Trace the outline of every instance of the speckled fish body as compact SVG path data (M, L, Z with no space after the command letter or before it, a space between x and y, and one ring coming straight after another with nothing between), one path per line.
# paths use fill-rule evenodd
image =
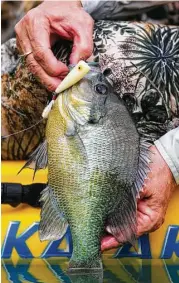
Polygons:
M93 67L91 71L78 83L58 96L49 115L46 130L46 142L48 154L48 186L44 191L41 198L43 204L41 214L41 219L39 231L41 240L55 240L61 238L69 225L71 230L73 245L73 253L69 264L70 270L101 269L100 241L106 225L108 230L120 242L134 242L136 225L136 199L141 184L136 182L138 174L140 145L139 137L135 125L123 103L112 92L112 87L97 67ZM141 171L141 182L144 178L145 172ZM145 151L145 145L142 150Z

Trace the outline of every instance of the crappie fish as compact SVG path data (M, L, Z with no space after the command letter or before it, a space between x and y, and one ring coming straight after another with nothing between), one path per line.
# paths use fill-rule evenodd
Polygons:
M120 242L129 242L133 244L136 238L136 201L148 170L148 143L141 142L134 123L123 102L113 93L111 85L97 66L93 65L88 73L82 80L65 91L58 96L48 117L46 129L46 141L35 150L25 167L30 167L35 161L35 170L48 166L48 186L42 193L41 199L42 205L39 233L41 240L57 240L64 235L69 225L71 231L73 244L73 253L69 263L69 270L98 270L102 269L100 244L106 225L108 231Z

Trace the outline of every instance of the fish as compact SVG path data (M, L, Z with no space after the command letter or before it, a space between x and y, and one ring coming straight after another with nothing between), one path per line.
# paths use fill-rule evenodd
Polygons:
M100 70L98 64L91 63L90 71L76 84L59 94L54 103L48 117L46 128L45 140L34 152L23 168L28 167L35 171L48 167L48 185L43 191L40 200L42 204L39 231L40 240L57 240L63 238L69 226L72 235L73 251L69 264L68 272L95 272L103 269L101 257L100 243L106 229L121 243L129 242L134 245L136 240L136 210L137 200L149 169L149 144L139 136L135 124L124 103L113 91L113 86L111 82Z

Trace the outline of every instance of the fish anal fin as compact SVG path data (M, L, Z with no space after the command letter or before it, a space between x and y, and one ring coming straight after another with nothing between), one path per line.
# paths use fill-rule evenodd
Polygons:
M41 219L39 227L39 233L40 239L41 241L48 240L57 240L62 238L66 232L68 225L68 224L62 213L60 211L57 204L56 200L53 195L50 186L47 186L42 192L42 194L40 200L42 203L41 215Z

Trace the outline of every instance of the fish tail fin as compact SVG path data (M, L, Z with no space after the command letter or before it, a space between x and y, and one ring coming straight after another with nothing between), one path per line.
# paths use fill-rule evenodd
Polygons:
M42 202L41 219L39 227L39 233L40 239L41 241L48 240L57 240L62 238L66 232L68 225L68 224L66 220L63 215L63 213L59 210L57 202L55 198L52 194L52 191L49 185L42 191L42 194L40 200Z
M23 169L27 168L34 169L33 180L35 176L37 170L46 168L47 166L48 161L47 156L47 140L44 141L44 142L40 144L30 156L29 160L25 163L25 164L20 170L17 174L19 174Z

